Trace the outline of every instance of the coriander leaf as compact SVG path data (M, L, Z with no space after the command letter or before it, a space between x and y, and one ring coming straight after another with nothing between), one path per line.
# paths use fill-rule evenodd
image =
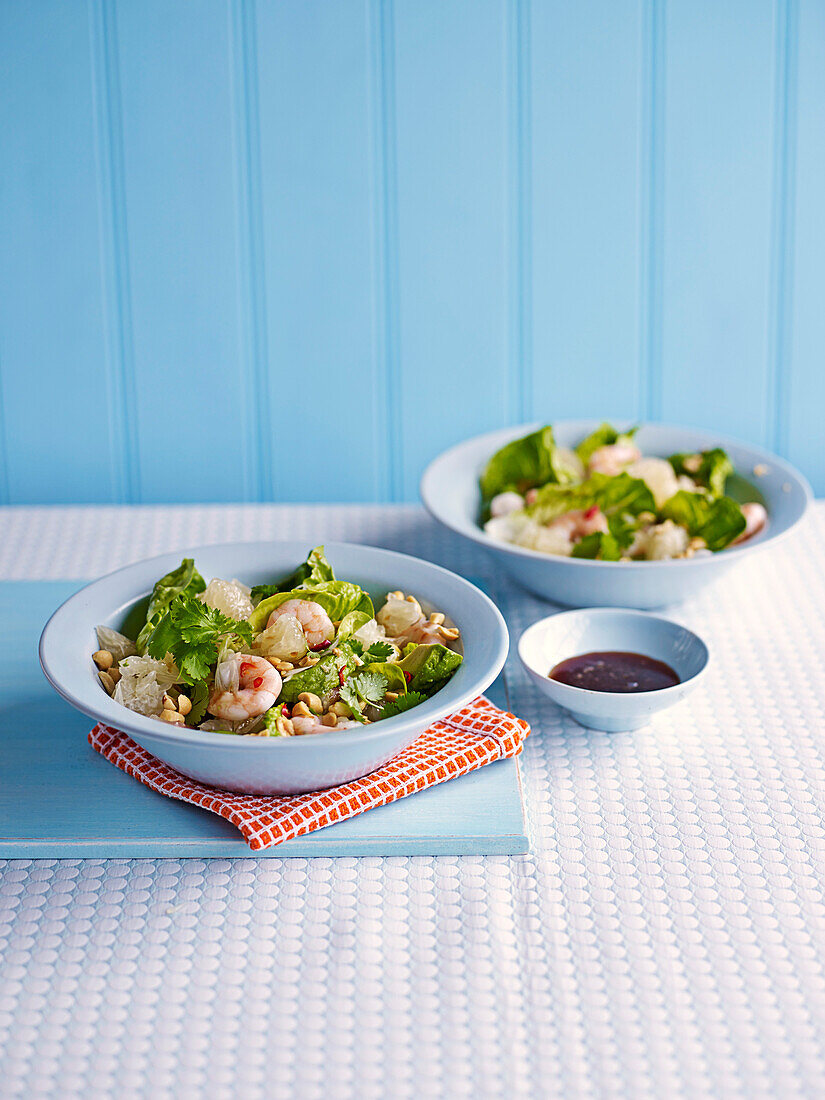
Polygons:
M339 696L341 701L346 703L352 713L352 717L357 721L364 723L366 720L362 712L361 705L357 692L349 683L346 682L341 686Z
M205 590L206 585L202 577L195 567L193 559L184 558L178 568L158 580L154 585L147 610L146 621L139 633L135 644L140 656L145 654L149 637L169 607L174 598L184 593L194 595Z
M209 687L206 680L202 680L193 684L187 693L192 705L190 712L186 717L186 723L188 727L196 727L203 719L205 714L209 696Z
M391 717L404 712L418 705L426 700L426 696L419 692L408 692L407 694L401 695L396 699L389 702L385 705L382 711L382 719Z
M251 643L253 635L252 627L248 622L234 619L194 598L182 597L175 605L172 611L172 620L186 642L194 643L217 640L224 635L236 635L242 642Z
M388 679L380 673L366 669L350 677L349 684L367 704L377 705L381 702L388 688Z
M181 681L191 685L208 678L213 665L217 663L219 649L228 637L241 646L252 642L252 629L248 622L235 620L204 604L194 596L180 593L170 604L168 610L147 639L147 653L161 661L168 651L172 655L180 672Z
M339 690L340 699L348 705L357 721L364 721L363 710L368 705L379 706L388 688L388 679L380 673L365 669L345 679Z
M367 662L383 662L393 655L394 650L392 645L387 642L374 642L364 651L363 656Z

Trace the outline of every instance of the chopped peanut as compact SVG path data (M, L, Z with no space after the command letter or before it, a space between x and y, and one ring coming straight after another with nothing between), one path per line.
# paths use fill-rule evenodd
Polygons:
M102 671L108 671L114 663L113 655L108 650L98 650L93 655L93 660L97 666Z

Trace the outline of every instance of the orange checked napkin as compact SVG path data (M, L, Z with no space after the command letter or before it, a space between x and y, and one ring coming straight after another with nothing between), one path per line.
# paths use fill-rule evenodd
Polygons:
M486 697L480 697L459 711L432 724L407 748L372 774L332 789L295 796L252 796L218 790L186 777L151 755L124 733L99 723L89 734L89 743L111 763L161 794L208 809L236 825L253 851L265 849L460 776L497 760L518 755L531 728L524 721L494 706Z

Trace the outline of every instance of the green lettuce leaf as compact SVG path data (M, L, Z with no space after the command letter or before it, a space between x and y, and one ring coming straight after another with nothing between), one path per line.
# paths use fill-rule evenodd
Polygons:
M679 453L671 455L668 460L677 475L686 475L707 489L713 498L718 498L724 495L727 479L735 473L733 464L726 452L721 447L696 453Z
M622 550L616 538L610 533L595 532L582 538L579 542L574 545L571 556L575 558L595 559L607 561L617 561L621 559Z
M194 596L206 589L205 581L195 567L193 559L184 558L178 568L158 580L154 586L147 609L146 621L138 635L135 644L139 654L145 655L149 637L166 612L174 598L184 593Z
M349 638L353 635L371 620L372 616L365 611L359 610L348 612L340 622L337 634L336 640L343 640Z
M383 676L388 684L385 690L396 692L406 693L407 689L407 682L403 670L397 662L371 662L364 665L365 670L377 673Z
M487 505L492 498L504 491L513 490L523 494L528 489L548 483L569 480L573 474L558 455L551 426L546 426L522 438L508 443L490 458L480 477L480 486L483 504Z
M661 516L685 527L690 535L703 538L708 548L715 552L728 546L746 527L745 517L740 506L730 498L723 496L715 500L702 493L691 493L681 489L665 503L661 511Z
M644 512L656 513L654 497L644 481L624 472L615 476L594 474L586 481L574 486L547 485L537 490L536 501L525 509L526 513L540 523L544 524L572 510L588 509L596 504L607 517L614 515L627 515L636 516Z
M593 453L600 447L630 441L639 428L635 427L620 433L608 423L605 422L579 443L575 450L582 462L586 465Z
M297 701L299 695L304 692L311 692L326 700L341 687L341 671L345 680L356 667L355 660L355 652L345 641L338 647L341 651L341 656L328 651L323 655L317 664L291 676L284 681L278 702L292 704Z
M249 620L256 634L265 628L267 619L273 610L292 599L310 600L319 604L334 621L343 620L352 612L362 612L369 619L374 618L374 609L370 596L355 583L335 580L333 581L319 582L292 590L276 593L261 601L250 616Z
M282 712L282 703L277 703L266 712L265 711L263 722L264 727L267 731L267 735L276 737L288 735L280 732L277 727L277 719Z
M266 585L256 585L251 590L251 597L253 602L281 592L286 592L309 585L336 580L332 567L325 557L323 546L319 546L311 550L306 560L291 574L278 583Z
M419 692L428 697L436 692L448 682L462 662L461 655L440 644L410 645L405 648L405 656L396 664L404 674L408 691Z

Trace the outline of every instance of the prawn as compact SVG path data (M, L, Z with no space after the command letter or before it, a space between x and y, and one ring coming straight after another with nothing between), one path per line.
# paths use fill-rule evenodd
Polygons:
M310 716L295 716L290 719L295 735L308 735L342 730L355 727L358 723L354 721L339 719L335 727L331 727L324 723L318 715Z
M325 644L331 642L335 635L335 630L332 620L321 605L313 601L297 599L287 600L270 614L267 624L267 630L283 615L290 615L297 619L304 632L308 646L313 650L325 648Z
M628 466L641 458L641 452L634 444L627 442L606 445L596 449L590 457L588 464L588 473L599 473L611 476L617 475Z
M242 721L259 716L274 705L282 688L282 678L269 661L262 657L248 654L235 653L216 667L215 686L210 696L208 709L215 717L230 721Z
M547 526L550 530L562 530L567 533L571 541L576 541L590 534L599 532L608 533L609 529L606 517L597 504L585 510L574 510L566 513L551 521Z
M749 539L764 527L767 521L767 512L763 505L755 502L747 503L741 505L741 509L745 517L746 525L741 534L735 539L731 545L737 545L742 543Z

